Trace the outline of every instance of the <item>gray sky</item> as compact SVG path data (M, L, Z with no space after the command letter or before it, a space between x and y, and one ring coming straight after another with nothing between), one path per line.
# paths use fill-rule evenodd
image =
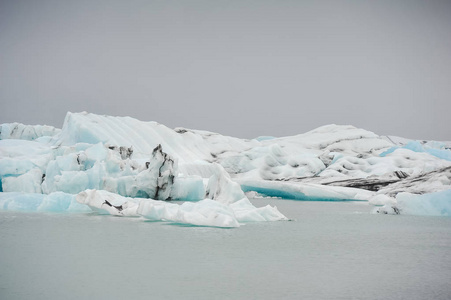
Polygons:
M304 132L325 124L349 124L376 132L420 139L451 140L451 1L178 1L122 1L0 0L0 123L17 121L28 124L47 124L61 127L66 111L87 111L100 114L127 115L146 121L154 120L171 127L179 126L214 131L229 135L248 138L263 135L285 136Z

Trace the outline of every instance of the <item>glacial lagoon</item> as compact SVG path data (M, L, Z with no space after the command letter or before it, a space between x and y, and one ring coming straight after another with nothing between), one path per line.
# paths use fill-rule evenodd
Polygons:
M190 226L163 222L151 222L136 218L124 218L91 214L23 213L0 210L0 299L274 299L449 299L451 295L451 218L418 216L370 214L374 208L366 202L310 202L264 198L251 200L255 206L276 205L291 221L249 223L239 228L229 229Z

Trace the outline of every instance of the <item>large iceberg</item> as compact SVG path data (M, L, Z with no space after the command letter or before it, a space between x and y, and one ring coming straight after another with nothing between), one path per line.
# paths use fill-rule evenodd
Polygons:
M287 220L275 207L255 208L246 197L239 184L233 181L221 165L211 161L215 151L219 151L212 133L205 132L195 133L180 129L176 131L154 122L141 122L135 119L103 116L84 113L78 114L68 113L62 130L50 132L46 140L23 134L14 136L9 129L0 139L0 176L1 208L5 210L48 211L84 211L80 206L97 211L122 216L141 216L148 218L195 225L225 227L236 227L242 222ZM255 142L225 137L229 150L237 144L243 145ZM163 207L167 212L157 218L152 213L155 207ZM180 204L165 202L169 200L195 201ZM1 127L8 129L12 127L7 124Z
M253 191L264 195L302 200L324 200L333 201L364 200L376 205L395 203L397 195L402 193L425 194L451 189L451 152L446 142L411 141L406 139L380 136L365 130L345 125L327 125L300 135L279 138L265 137L249 140L225 136L212 132L182 128L171 129L155 122L144 122L128 117L103 116L84 112L67 114L62 129L39 125L33 126L16 123L0 125L0 190L1 208L37 211L78 211L80 206L100 212L123 216L138 216L152 219L206 226L234 227L242 222L287 220L275 207L255 208L243 192ZM169 200L179 200L187 203L173 202Z

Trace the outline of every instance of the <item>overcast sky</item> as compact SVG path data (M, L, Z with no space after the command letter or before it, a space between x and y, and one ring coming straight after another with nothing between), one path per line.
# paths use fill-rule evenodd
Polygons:
M129 116L148 121L153 120L171 127L179 126L214 131L229 135L248 138L264 135L283 136L301 133L329 123L349 124L383 134L388 134L421 139L451 140L451 1L244 1L149 1L122 1L0 0L0 123L17 121L28 124L47 124L61 127L67 111L87 111L101 114Z

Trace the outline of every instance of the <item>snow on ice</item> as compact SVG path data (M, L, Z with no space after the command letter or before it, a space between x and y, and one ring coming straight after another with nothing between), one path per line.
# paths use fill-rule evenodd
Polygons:
M275 207L255 208L243 192L253 191L266 196L306 200L326 200L330 201L363 200L379 207L378 212L409 214L433 214L446 215L449 209L451 182L451 151L445 142L423 142L391 137L382 137L368 131L351 126L327 125L303 134L283 138L268 137L246 140L204 131L181 128L171 129L155 122L144 122L128 117L104 116L86 113L67 113L62 129L39 125L33 126L16 123L0 125L0 208L7 210L76 212L86 212L88 207L96 212L203 226L237 227L244 222L287 220ZM169 202L167 200L181 200L186 202Z

